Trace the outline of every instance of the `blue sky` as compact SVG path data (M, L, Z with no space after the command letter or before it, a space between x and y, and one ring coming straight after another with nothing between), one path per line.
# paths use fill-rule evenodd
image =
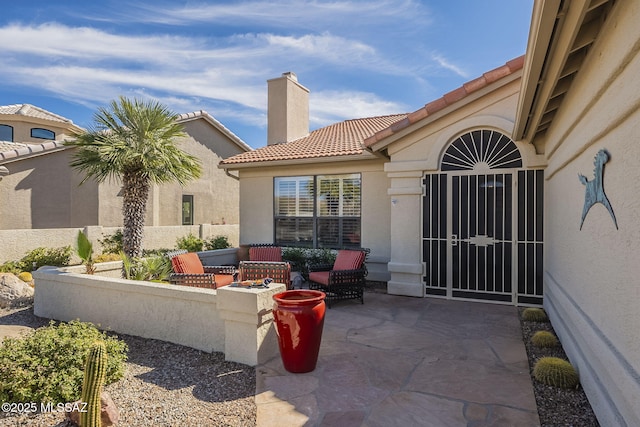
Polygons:
M101 1L27 0L4 5L0 20L0 105L30 103L73 120L78 126L89 126L96 108L121 95L157 99L179 114L205 109L251 146L262 147L266 142L266 81L288 71L296 72L299 82L310 89L310 120L312 129L347 119L413 111L483 73L525 53L533 0L474 0L228 1Z

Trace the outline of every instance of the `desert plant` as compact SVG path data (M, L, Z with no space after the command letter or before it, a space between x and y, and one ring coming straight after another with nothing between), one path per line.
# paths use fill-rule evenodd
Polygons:
M29 252L19 261L22 271L33 271L45 265L54 266L65 266L69 264L72 252L71 246L65 246L67 247L55 248L38 247Z
M139 257L142 253L142 242L147 205L151 184L176 182L182 185L201 176L202 170L200 159L183 151L178 144L178 139L185 136L182 124L176 121L177 115L155 100L146 101L122 97L109 103L108 108L99 108L94 117L94 125L86 131L82 130L77 133L74 140L65 141L65 145L78 148L72 152L71 167L85 174L84 182L90 178L100 183L113 178L119 179L122 185L123 239L123 250L129 257Z
M27 283L32 283L33 281L33 277L31 273L29 272L22 272L17 275L20 280Z
M526 308L522 313L522 317L524 321L541 322L546 322L549 320L547 315L545 311L541 308Z
M166 257L158 256L143 258L131 258L122 253L121 253L123 264L123 274L124 278L131 280L158 281L166 281L172 271L170 262Z
M191 233L180 238L176 239L176 244L178 249L184 249L190 252L199 252L203 250L204 246L204 240L196 236Z
M546 331L536 331L531 338L531 343L535 346L541 348L549 348L558 346L559 342L556 336L552 332Z
M98 255L94 258L94 262L97 263L109 262L114 261L121 261L122 259L120 255L121 254L113 253L105 253Z
M85 266L85 270L86 274L94 274L95 270L94 262L93 257L93 244L82 231L79 231L77 237L76 248L76 252L79 257L82 261Z
M20 262L18 261L8 261L0 265L0 272L7 273L12 273L16 275L20 274L22 271L22 267ZM31 268L28 270L31 271Z
M117 229L113 234L105 235L103 239L98 239L98 240L102 247L103 254L118 254L123 251L123 244L122 242L123 238L123 234L121 229Z
M225 249L231 247L231 245L228 240L227 236L221 235L217 235L219 236L211 237L203 243L205 247L208 250Z
M93 324L77 321L55 324L52 320L48 326L40 328L21 338L5 338L0 347L0 402L48 402L59 403L72 402L80 398L85 360L85 354L96 340L104 341L109 357L107 365L106 384L112 383L123 377L128 348L126 343L99 331Z
M93 344L88 353L85 366L81 397L81 401L87 404L86 411L80 413L80 425L83 427L101 427L101 395L106 376L107 360L107 355L106 348L103 342L98 341Z
M566 360L556 357L543 357L538 360L534 366L533 374L536 380L545 384L563 388L576 388L579 383L579 377L573 366Z

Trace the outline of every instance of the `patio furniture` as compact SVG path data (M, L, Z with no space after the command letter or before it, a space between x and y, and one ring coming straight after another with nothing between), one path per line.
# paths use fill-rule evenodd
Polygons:
M173 284L179 285L214 289L232 284L237 269L233 266L203 266L197 254L193 252L189 253L180 253L169 257L174 271L169 277L169 282Z
M257 245L249 248L249 261L260 261L279 262L283 262L282 255L282 250L280 247L269 245Z
M282 283L286 285L287 289L291 289L291 282L290 278L291 268L288 262L249 261L248 261L241 261L239 265L239 281L250 280L261 280L268 277L272 279L276 283Z
M326 301L329 308L334 301L348 299L359 299L363 305L363 293L367 271L364 263L366 258L367 250L339 250L333 265L328 264L311 266L309 268L309 288L322 291L326 293Z

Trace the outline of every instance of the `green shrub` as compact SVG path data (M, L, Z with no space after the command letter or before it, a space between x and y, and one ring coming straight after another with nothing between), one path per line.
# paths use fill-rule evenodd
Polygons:
M555 357L541 357L536 363L534 367L533 374L536 380L545 384L563 388L576 388L579 383L579 377L573 366L566 360Z
M129 258L124 253L120 253L123 261L123 273L125 278L131 280L156 281L167 281L172 269L170 261L166 257L160 256L156 256L144 258Z
M228 240L227 236L221 235L217 235L219 236L211 237L203 243L205 247L208 250L225 249L231 247L231 245Z
M102 246L102 253L107 254L118 254L123 251L123 233L121 229L119 229L113 234L104 236L102 240L98 239L98 240Z
M542 308L527 308L522 312L522 316L523 320L527 321L538 322L546 322L549 320L547 315Z
M61 248L53 248L39 247L30 251L19 261L22 271L33 271L45 265L54 266L68 266L73 251L71 246L66 246Z
M128 348L125 342L106 335L90 323L74 321L57 325L52 320L49 326L43 327L22 338L5 338L0 347L0 402L71 402L80 398L85 358L90 347L97 339L105 342L109 358L107 369L107 384L114 382L123 377Z
M98 255L94 258L94 262L97 263L101 263L114 261L118 261L122 260L121 256L119 254L109 253L105 253Z
M19 261L9 261L0 265L0 272L7 273L12 273L16 275L20 274L23 270L21 265ZM31 271L31 268L28 270Z
M531 343L535 346L541 348L549 348L558 346L559 342L556 336L552 332L546 331L536 331L531 338Z
M204 241L200 238L195 236L190 232L188 235L177 239L176 243L178 249L184 249L190 252L199 252L203 250L204 246Z

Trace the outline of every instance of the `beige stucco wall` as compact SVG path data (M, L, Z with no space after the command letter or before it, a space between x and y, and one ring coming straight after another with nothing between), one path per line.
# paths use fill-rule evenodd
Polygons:
M545 152L549 159L549 166L546 172L546 209L545 306L571 360L579 370L582 384L602 425L640 425L640 311L638 307L640 296L640 198L638 190L640 179L640 56L638 52L640 44L640 3L633 1L618 1L602 30L603 36L592 48L555 118L546 138ZM603 204L591 208L580 231L579 227L586 188L578 181L578 173L593 179L593 160L599 149L607 149L611 157L604 170L604 187L618 222L618 231Z
M475 129L491 129L499 131L508 136L512 133L520 82L520 71L497 85L490 86L464 99L450 111L446 109L398 134L388 147L388 152L392 160L384 166L390 182L387 192L391 200L390 224L391 230L391 260L389 264L391 279L388 284L388 292L392 294L415 296L425 296L423 280L424 266L422 259L422 199L424 192L422 181L425 173L430 173L438 170L441 157L450 142L460 135ZM523 162L526 167L540 167L544 160L535 153L533 146L516 142L523 156Z
M361 230L362 247L370 248L371 252L368 259L369 279L388 281L386 266L390 256L390 230L389 226L390 204L389 197L386 193L389 182L383 170L383 161L377 159L362 161L346 161L327 163L311 163L303 165L255 169L247 168L240 171L241 180L240 191L241 196L240 215L240 244L269 243L274 242L274 208L273 177L361 173L362 185Z
M4 115L0 117L0 124L13 126L13 142L24 143L29 143L40 144L47 141L43 139L31 137L31 128L40 128L49 130L55 132L55 140L62 141L67 137L72 135L71 129L75 127L72 124L41 119L33 117L20 115Z

